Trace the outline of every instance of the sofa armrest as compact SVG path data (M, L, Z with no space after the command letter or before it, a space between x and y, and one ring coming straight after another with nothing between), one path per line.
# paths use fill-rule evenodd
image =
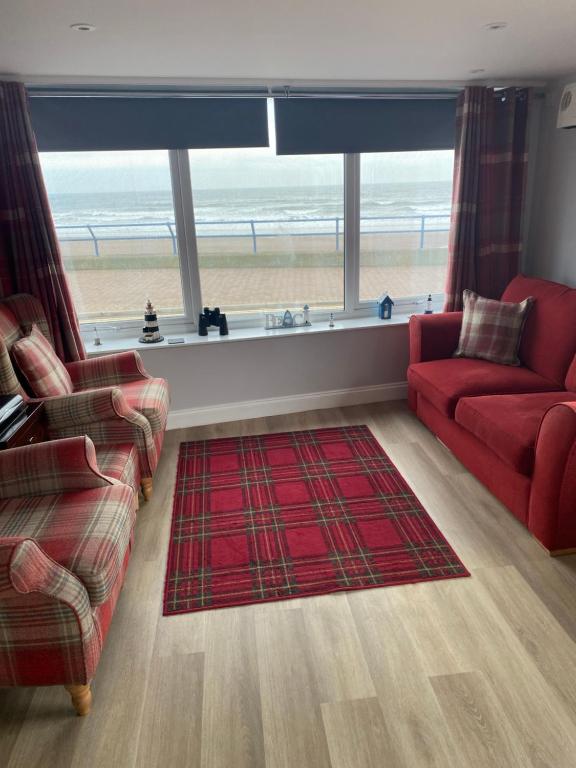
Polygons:
M528 528L539 541L550 551L555 551L576 548L576 402L557 403L550 407L542 419L536 443L535 462L528 516Z
M0 538L0 603L2 607L0 619L0 685L30 685L80 683L87 683L94 673L100 654L101 646L86 588L74 574L50 558L32 539L20 537Z
M410 354L410 364L434 360L450 358L457 349L462 321L463 312L449 312L430 315L414 315L410 317L409 326Z
M151 378L145 369L140 354L135 350L92 358L66 364L67 369L71 377L74 389L78 391L117 385L133 381Z
M98 468L95 449L91 440L85 436L77 436L0 451L0 499L4 499L25 496L37 496L54 494L112 485L116 482L102 474Z

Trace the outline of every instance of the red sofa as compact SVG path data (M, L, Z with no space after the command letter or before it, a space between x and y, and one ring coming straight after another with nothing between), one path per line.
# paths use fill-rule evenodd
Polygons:
M420 419L489 490L509 509L553 555L576 550L576 290L560 284L519 275L509 284L502 297L503 301L519 302L531 295L535 300L526 323L520 349L521 367L504 366L481 360L452 357L458 343L462 316L460 312L413 316L410 321L409 404Z

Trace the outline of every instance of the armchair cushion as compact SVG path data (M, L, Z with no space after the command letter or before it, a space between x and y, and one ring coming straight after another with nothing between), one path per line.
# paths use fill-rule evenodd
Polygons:
M92 607L106 602L120 573L130 542L135 516L135 497L131 488L118 484L100 488L62 494L14 498L0 501L0 540L6 537L19 537L33 539L48 557L74 574L86 588Z
M11 353L20 371L25 378L35 396L42 398L73 393L72 381L65 366L57 356L50 344L37 326L33 324L30 334L15 342L12 346Z

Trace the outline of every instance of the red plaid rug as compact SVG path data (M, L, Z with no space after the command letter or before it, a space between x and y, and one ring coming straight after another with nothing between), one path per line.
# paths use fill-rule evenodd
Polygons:
M367 427L356 426L182 443L180 448L164 599L164 615L311 595L470 575Z

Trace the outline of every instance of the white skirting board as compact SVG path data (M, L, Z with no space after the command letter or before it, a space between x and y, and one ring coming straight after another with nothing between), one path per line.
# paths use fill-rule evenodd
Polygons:
M254 418L265 417L320 409L356 405L391 400L405 399L407 395L407 382L394 382L385 384L350 389L334 390L302 394L291 396L234 402L206 407L172 410L168 417L167 429L175 429Z

